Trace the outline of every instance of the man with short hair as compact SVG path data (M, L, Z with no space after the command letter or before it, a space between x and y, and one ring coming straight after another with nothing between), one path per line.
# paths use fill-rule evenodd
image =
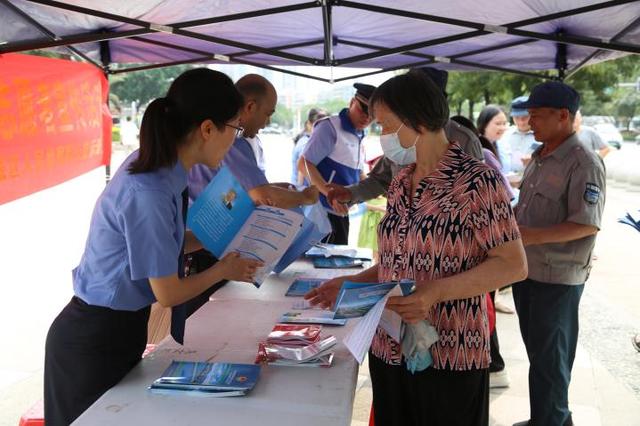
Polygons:
M240 113L240 128L233 144L222 161L222 165L228 167L256 204L266 204L284 208L289 208L307 204L312 204L317 201L318 193L315 188L308 188L303 191L298 191L289 188L289 183L269 183L264 172L259 165L259 159L256 150L252 144L260 130L268 125L271 117L275 111L277 96L276 90L268 80L258 74L248 74L238 80L235 85L244 97L244 104ZM188 184L190 201L193 202L217 173L218 169L212 169L202 165L196 165L190 170Z
M322 195L321 201L328 211L328 216L333 230L326 242L343 245L348 244L349 224L349 219L345 211L337 211L332 209L326 198L331 184L349 185L358 183L363 176L364 160L364 154L361 142L365 135L364 130L371 122L368 107L369 99L376 87L367 84L355 83L356 92L350 103L348 108L344 108L339 114L320 120L315 124L313 132L298 161L298 170L311 184L316 186Z
M384 156L369 173L367 177L358 183L348 186L333 184L329 185L328 200L333 209L338 213L345 214L348 208L348 204L362 202L373 199L386 193L393 178L403 166L397 165ZM449 119L444 128L448 140L457 142L463 151L484 162L481 145L477 136L470 130ZM448 72L427 67L418 68L427 75L443 92L447 97L446 88L448 77Z
M237 137L222 161L222 165L228 167L234 176L248 193L254 203L272 205L284 208L289 208L305 204L312 204L318 201L318 190L314 187L307 188L303 191L290 190L287 184L270 184L267 179L263 170L259 167L258 158L250 139L255 138L260 129L268 125L275 110L277 99L276 90L270 82L260 75L248 74L237 81L236 86L244 98L244 104L240 113L240 126L237 130ZM190 169L188 177L188 188L190 203L195 200L219 171L198 163ZM216 263L217 259L207 250L203 249L189 255L188 262L190 273L196 273L206 269ZM208 291L187 303L187 315L191 314L206 302L211 294L223 285L226 281L212 286Z
M511 108L510 115L512 118L515 126L507 131L497 142L503 171L506 173L512 173L521 174L524 170L526 165L530 159L532 153L540 144L535 139L529 123L529 115L528 110L514 107L513 105L528 101L528 96L521 96L514 99L511 103Z
M529 111L529 121L535 137L542 145L534 153L524 172L519 199L515 211L528 261L528 278L513 285L513 294L522 336L530 363L529 376L530 420L516 425L529 425L560 426L573 424L568 405L568 391L578 338L578 311L580 299L591 268L591 255L600 226L605 202L605 171L602 159L582 144L573 128L573 120L579 106L580 95L571 87L563 83L551 81L534 87L528 100L513 106Z

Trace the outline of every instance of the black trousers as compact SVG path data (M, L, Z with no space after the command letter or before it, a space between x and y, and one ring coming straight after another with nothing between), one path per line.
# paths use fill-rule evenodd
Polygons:
M328 214L328 218L332 228L331 234L326 237L322 242L329 243L339 245L348 245L349 229L349 216L339 216L332 214Z
M195 274L204 271L219 261L215 256L205 249L200 250L187 255L187 260L189 275ZM186 314L187 318L208 301L211 295L225 285L228 281L225 280L215 284L201 294L186 302Z
M140 361L147 342L147 328L150 306L137 311L122 311L89 305L75 296L52 323L47 336L45 351L44 386L44 399L45 421L48 426L69 425L104 393L116 384Z
M376 426L488 426L489 412L489 369L463 371L439 370L432 368L413 374L407 370L405 364L398 366L389 365L369 353L369 366L373 392L373 413Z
M490 351L491 361L489 369L490 372L496 372L504 370L505 366L505 362L501 355L500 350L498 337L497 332L497 320L493 330L490 335ZM495 297L496 291L494 291L489 293L494 306L494 312L495 310ZM497 318L497 311L496 313L496 320Z

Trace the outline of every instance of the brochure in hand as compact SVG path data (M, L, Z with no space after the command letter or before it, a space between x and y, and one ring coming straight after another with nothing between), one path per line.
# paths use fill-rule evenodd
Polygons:
M311 248L318 243L331 232L331 226L324 208L319 201L318 203L295 210L300 212L304 218L302 226L296 237L273 269L274 273L280 273L287 267Z
M254 280L254 285L259 286L276 265L298 234L303 222L303 216L293 211L265 206L255 206L248 194L234 177L228 168L223 167L196 200L188 212L187 225L206 249L220 259L230 252L238 252L244 257L263 261L265 266L257 270Z
M364 316L375 304L386 296L386 294L399 284L403 294L410 294L410 290L413 285L412 281L380 283L360 283L345 281L342 286L336 298L335 309L335 318L351 318Z
M171 365L166 369L162 376L153 382L149 388L152 392L161 393L197 393L206 396L218 397L225 396L239 396L244 395L254 387L259 377L260 367L252 364L215 363L182 361L172 361Z

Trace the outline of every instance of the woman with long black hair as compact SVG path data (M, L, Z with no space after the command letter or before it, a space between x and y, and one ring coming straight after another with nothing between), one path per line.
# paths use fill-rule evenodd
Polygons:
M200 248L200 244L191 233L185 230L187 172L194 164L201 163L216 168L239 132L238 113L242 103L242 97L228 76L216 71L202 68L186 71L174 81L165 97L154 100L144 114L140 136L140 149L128 157L98 199L93 214L85 250L78 267L73 270L74 296L50 327L46 343L44 388L45 419L47 426L68 425L104 393L122 379L140 360L147 341L147 325L151 304L157 301L166 307L179 305L198 295L220 280L227 279L251 282L259 263L230 254L210 268L196 275L184 277L183 254Z

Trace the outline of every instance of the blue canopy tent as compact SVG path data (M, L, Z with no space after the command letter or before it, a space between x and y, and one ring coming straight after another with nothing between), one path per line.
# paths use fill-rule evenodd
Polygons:
M536 71L556 70L542 77L564 79L586 65L628 54L640 54L640 0L618 0L602 2L587 0L476 0L423 1L407 0L358 2L341 0L298 1L294 0L143 0L128 2L116 0L80 0L69 2L46 0L0 0L0 54L36 49L63 48L112 74L186 63L242 63L271 69L279 65L303 65L342 66L378 69L367 74L425 65L451 70L493 70L541 77ZM330 80L276 67L280 71L326 81ZM357 73L339 80L363 76Z

